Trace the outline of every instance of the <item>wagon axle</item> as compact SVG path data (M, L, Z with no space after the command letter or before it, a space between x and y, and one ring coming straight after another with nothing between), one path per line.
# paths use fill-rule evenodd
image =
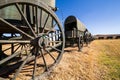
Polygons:
M32 40L31 41L31 45L35 47L38 47L42 49L48 46L48 36L44 35L42 35Z

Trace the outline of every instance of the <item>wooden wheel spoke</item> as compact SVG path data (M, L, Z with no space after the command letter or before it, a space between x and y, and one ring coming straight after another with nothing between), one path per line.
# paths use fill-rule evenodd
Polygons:
M37 35L37 37L40 31L39 30L38 19L38 6L35 6L36 16L36 23Z
M20 45L22 46L21 49L22 50L24 46L25 45Z
M43 12L42 14L42 9L40 9L40 28L42 28L42 16ZM42 29L39 31L42 32Z
M11 80L15 80L18 75L24 66L31 55L30 53L23 62L15 74L14 78Z
M4 52L11 49L11 47L8 48L2 51ZM14 47L19 45L20 44L16 44L15 46L14 44Z
M17 40L22 39L22 36L16 37L18 36L16 36L9 39L10 40L16 40L19 39Z
M2 64L11 59L15 57L24 51L26 49L22 49L24 50L21 50L12 54L13 55L9 56L6 58L0 61L0 64Z
M16 27L4 20L5 19L0 18L0 22L1 21L11 27L23 34L32 39L35 39L30 35L28 34Z
M24 45L24 49L25 47L26 49L30 47L26 46L28 45ZM25 50L25 53L28 54L27 50Z
M52 58L56 63L56 60L54 56L47 50L45 48L45 50Z
M45 21L43 28L42 33L44 33L45 28L50 15L49 13Z
M34 80L36 71L37 63L37 55L39 52L38 48L36 48L35 57L34 62L34 66L32 78Z
M43 51L44 50L40 50L40 51L43 61L45 65L45 71L48 71L48 67L44 56Z
M56 48L56 47L48 46L51 48L59 52L62 52L62 50Z
M50 43L57 43L58 44L63 42L61 41L47 41Z
M20 44L14 51L14 54L21 46Z
M53 25L53 27L45 34L49 34L52 30L53 31L55 27L57 24L57 23Z
M36 36L36 35L33 29L32 28L32 27L29 22L20 8L18 3L15 4L15 5L22 17L25 21L27 25L30 29L34 36L35 38Z

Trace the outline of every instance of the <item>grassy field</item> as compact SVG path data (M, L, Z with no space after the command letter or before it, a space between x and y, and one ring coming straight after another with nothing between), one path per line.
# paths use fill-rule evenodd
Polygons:
M107 71L105 78L107 80L120 80L120 40L103 40L101 41L97 41L99 42L98 45L102 46L100 47L99 48L100 53L99 58L100 64L105 67L106 67Z
M65 48L65 53L64 53L61 61L54 69L49 76L42 80L120 80L120 39L115 39L117 40L95 40L88 46L84 45L84 46L81 52L78 52L78 47L71 47ZM51 59L52 58L47 57L47 62L52 62ZM27 78L27 76L26 76L22 76L22 79L19 80L22 80ZM9 47L8 44L7 47ZM24 74L26 74L25 71ZM6 48L5 46L4 48ZM39 61L41 61L40 59ZM30 65L29 67L31 67ZM31 72L30 74L32 74Z
M96 40L91 43L88 47L84 47L81 53L77 51L78 49L77 47L71 48L69 48L65 49L65 52L63 56L62 60L47 79L46 77L46 80L120 80L120 41L119 39L117 40Z
M120 39L115 39L117 40L95 40L88 46L86 47L85 45L81 52L78 52L78 48L76 47L71 47L65 48L65 53L64 53L61 61L60 62L54 69L49 76L42 80L120 80ZM48 63L50 61L49 59Z

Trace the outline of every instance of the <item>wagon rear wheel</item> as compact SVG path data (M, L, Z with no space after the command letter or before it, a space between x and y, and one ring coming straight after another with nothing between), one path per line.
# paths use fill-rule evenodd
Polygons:
M63 53L65 40L64 35L64 33L60 23L58 19L52 10L47 6L44 3L32 0L10 0L6 1L6 0L0 2L0 11L2 15L2 12L1 11L8 10L11 8L14 8L13 10L11 9L10 12L13 12L18 14L17 18L7 18L0 14L0 54L4 57L1 57L0 62L0 76L4 77L5 78L10 78L14 80L18 79L22 80L35 79L41 79L41 77L47 74L57 64L58 64L61 59ZM7 70L3 70L6 68L8 68Z
M83 46L83 40L81 36L79 36L78 39L78 51L82 51L81 50Z

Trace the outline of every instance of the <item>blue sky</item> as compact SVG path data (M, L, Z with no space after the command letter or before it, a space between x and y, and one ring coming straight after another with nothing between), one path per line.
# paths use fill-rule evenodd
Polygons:
M64 23L65 18L69 16L69 15L73 15L77 17L88 29L91 33L95 35L96 34L120 34L120 0L56 0L56 5L59 9L56 13L62 23Z

